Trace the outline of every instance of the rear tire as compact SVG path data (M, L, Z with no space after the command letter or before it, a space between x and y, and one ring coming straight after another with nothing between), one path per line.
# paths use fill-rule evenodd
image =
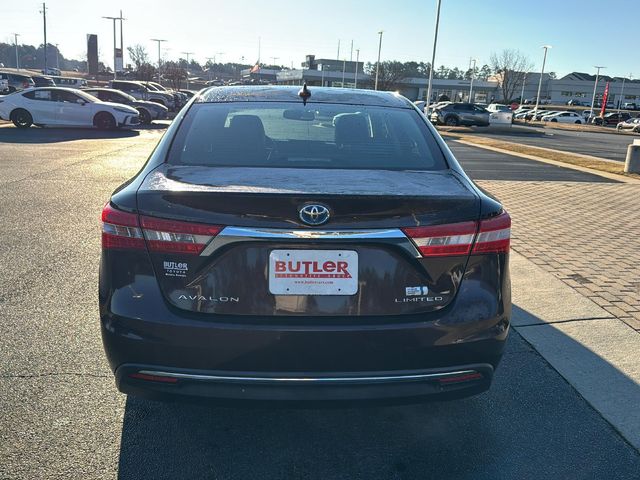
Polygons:
M99 112L94 118L94 126L101 130L110 130L116 128L116 122L114 118L110 113L106 112Z
M557 123L559 121L556 119L551 119L551 122Z
M457 117L453 116L448 116L450 117L446 117L444 122L446 126L457 126L459 125L459 121Z
M33 119L30 113L26 110L21 108L13 111L11 115L11 119L14 124L17 128L29 128L33 123Z
M147 110L143 108L138 108L140 123L146 125L150 124L152 120L151 115Z

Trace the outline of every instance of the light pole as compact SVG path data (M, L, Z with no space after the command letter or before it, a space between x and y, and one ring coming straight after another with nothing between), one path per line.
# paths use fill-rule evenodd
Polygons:
M623 77L623 81L622 83L620 95L620 99L618 103L618 113L620 113L622 102L624 98L623 96L626 77ZM629 76L630 82L632 78L632 74L630 72Z
M163 42L167 42L167 40L163 39L149 39L152 41L157 42L158 52L158 81L160 84L161 76L160 78L161 58L161 43Z
M472 59L471 61L473 64L471 71L470 87L469 94L469 103L474 103L473 100L473 84L475 71L476 65L476 59Z
M521 94L519 103L522 105L524 104L524 93L526 81L527 76L528 72L525 72L524 74L522 86Z
M595 101L597 86L598 83L600 70L607 67L601 66L595 66L593 67L597 69L596 79L595 80L593 93L591 107L591 112L589 118L594 117L595 117Z
M381 51L382 39L383 31L378 31L379 37L379 42L378 57L376 66L376 70L375 83L374 90L378 90L378 81L379 77L380 61Z
M113 60L114 66L113 71L114 79L116 79L116 21L120 17L114 17L104 16L101 18L111 20L113 21Z
M47 38L46 17L46 3L43 2L41 12L43 16L43 20L44 40L44 73L46 76L47 72Z
M540 48L544 48L544 53L542 66L537 93L536 100L533 117L534 121L536 118L537 112L539 104L543 75L546 62L547 52L549 48L553 48L549 45L545 45Z
M189 90L189 55L191 55L195 52L181 52L181 53L186 55L187 68L186 69L186 80L187 90Z
M441 4L441 0L437 0L437 6L435 28L432 56L429 74L426 103L427 101L427 113L429 112L429 108L431 101L432 82L433 78L434 67L436 52L439 24Z
M56 50L56 67L59 71L60 68L59 63L59 52L58 43L55 44Z
M279 59L279 57L271 56L273 57L268 57L272 59L272 66L275 66L276 65L275 61Z
M20 69L19 64L18 44L18 40L17 39L20 34L16 33L12 34L14 35L15 53L16 59L16 69L18 70Z
M342 88L344 88L345 79L346 65L346 58L343 58L343 64L342 81Z
M358 71L359 59L359 53L360 49L356 49L356 62L355 69L354 84L354 88L357 88Z

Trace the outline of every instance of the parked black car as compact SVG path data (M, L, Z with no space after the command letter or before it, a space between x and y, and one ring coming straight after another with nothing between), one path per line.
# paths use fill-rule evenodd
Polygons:
M448 103L435 108L431 114L430 119L433 123L441 125L454 126L462 125L469 126L488 126L490 122L490 114L485 108L469 103Z
M57 85L56 84L52 78L48 76L43 76L35 75L31 77L33 80L36 87L54 87Z
M104 347L120 391L155 398L182 396L250 400L361 400L410 401L471 395L488 389L508 334L511 305L508 257L511 220L499 202L488 196L469 179L434 128L408 100L388 92L331 88L265 87L213 87L198 93L196 99L178 115L141 171L115 191L102 212L102 252L99 277L99 302Z
M83 89L83 91L92 95L103 101L117 103L132 106L138 111L141 124L149 124L154 120L167 118L168 114L168 108L156 102L138 100L132 96L118 90L105 88L92 88Z
M616 125L621 122L628 120L632 116L627 112L622 112L618 113L616 112L612 112L604 115L604 117L596 116L591 119L590 123L597 125Z

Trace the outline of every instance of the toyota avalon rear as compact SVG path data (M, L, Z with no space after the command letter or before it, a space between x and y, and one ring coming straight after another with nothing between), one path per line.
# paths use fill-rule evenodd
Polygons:
M432 126L407 99L389 93L321 88L301 91L288 87L223 87L202 91L181 111L140 173L116 190L102 211L102 251L99 294L103 342L120 391L155 398L183 396L215 399L321 401L364 400L406 401L467 396L488 389L507 337L511 307L508 263L510 219L500 204L471 183Z

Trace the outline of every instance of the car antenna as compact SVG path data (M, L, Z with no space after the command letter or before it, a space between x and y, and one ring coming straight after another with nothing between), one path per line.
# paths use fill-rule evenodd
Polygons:
M307 101L311 97L311 93L308 89L306 82L303 85L302 89L298 92L298 96L300 96L301 97L303 101L303 105L307 106L306 105Z

